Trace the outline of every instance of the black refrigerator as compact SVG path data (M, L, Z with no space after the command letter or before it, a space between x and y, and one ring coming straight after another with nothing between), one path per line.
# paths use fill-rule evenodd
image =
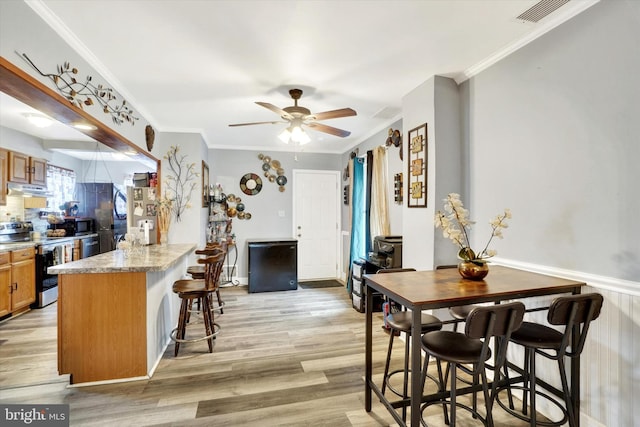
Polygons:
M108 252L117 248L117 242L123 239L127 231L127 205L126 192L123 187L113 183L76 183L76 194L79 205L79 211L82 216L90 217L95 219L95 230L98 235L100 243L100 253Z
M248 248L248 293L291 290L296 290L298 286L297 273L297 240L291 239L252 239L247 240Z

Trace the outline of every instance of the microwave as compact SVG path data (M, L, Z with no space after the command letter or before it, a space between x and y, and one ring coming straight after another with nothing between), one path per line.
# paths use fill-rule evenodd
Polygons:
M74 236L91 234L95 232L94 220L93 218L73 217L64 218L64 222L61 224L56 224L54 228L61 229L65 229L66 233L65 232L66 236Z

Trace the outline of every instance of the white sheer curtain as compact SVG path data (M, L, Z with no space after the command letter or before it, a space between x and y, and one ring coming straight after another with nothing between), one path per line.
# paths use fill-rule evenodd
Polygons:
M387 164L387 154L385 146L378 146L373 151L373 161L371 197L370 219L371 241L373 241L373 237L383 235L390 235L390 228L387 185L388 181Z

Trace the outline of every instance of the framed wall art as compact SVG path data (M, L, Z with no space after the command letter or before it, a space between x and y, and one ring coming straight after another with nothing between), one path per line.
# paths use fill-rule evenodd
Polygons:
M407 158L408 168L408 177L406 185L408 193L407 202L409 207L427 207L427 201L427 125L426 123L409 131L407 148L408 152Z
M209 169L208 164L204 161L202 161L202 207L208 207L209 199Z

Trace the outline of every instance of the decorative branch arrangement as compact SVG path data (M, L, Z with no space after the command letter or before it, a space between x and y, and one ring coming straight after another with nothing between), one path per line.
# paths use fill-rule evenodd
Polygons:
M172 203L171 207L177 222L180 222L182 213L186 209L191 207L191 195L197 184L195 180L199 175L195 168L195 163L185 163L186 155L178 155L179 149L177 146L172 146L164 157L168 162L170 172L166 178L165 185L165 194Z
M118 125L126 121L133 125L138 118L133 115L133 111L127 104L125 99L119 104L112 88L101 85L103 84L93 85L91 76L87 76L84 83L77 80L75 76L79 73L77 68L71 67L70 63L65 61L63 65L57 65L57 73L43 73L24 53L20 55L42 76L51 79L60 93L72 104L82 109L86 106L94 105L94 100L101 106L104 113L111 114L113 122Z

